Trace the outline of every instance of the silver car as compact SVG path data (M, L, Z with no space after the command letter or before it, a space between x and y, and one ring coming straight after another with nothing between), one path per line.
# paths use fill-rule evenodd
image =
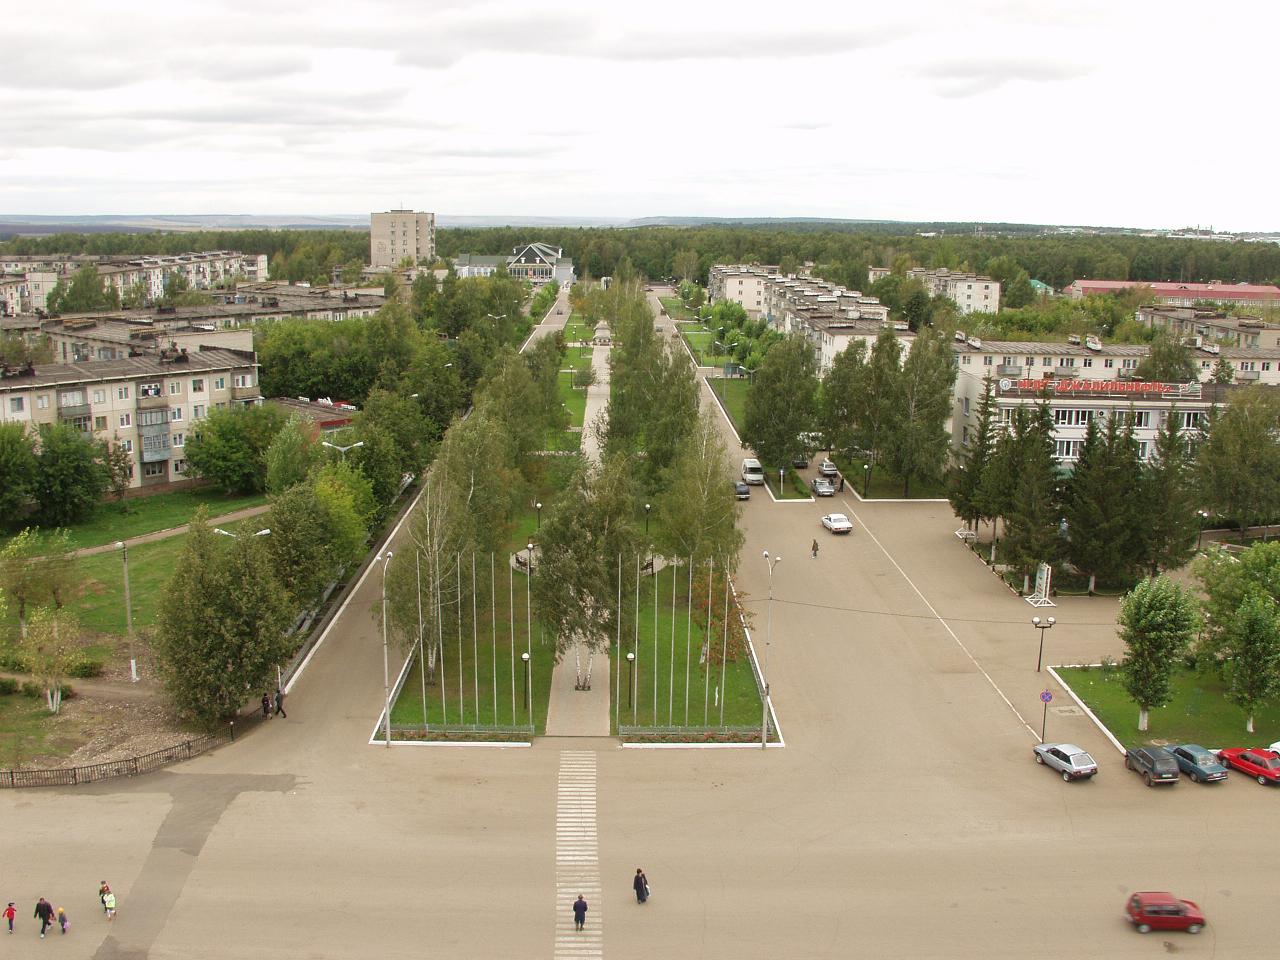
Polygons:
M1040 743L1033 748L1036 761L1060 772L1064 781L1090 778L1097 774L1098 768L1096 762L1084 749L1072 743Z
M835 492L835 486L830 480L823 477L815 477L810 484L811 488L815 495L821 497L830 496L834 496Z

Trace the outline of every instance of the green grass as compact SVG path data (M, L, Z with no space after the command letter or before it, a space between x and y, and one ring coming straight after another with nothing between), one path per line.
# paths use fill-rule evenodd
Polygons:
M1267 744L1280 740L1280 703L1274 702L1255 715L1255 734L1245 733L1245 712L1225 698L1225 683L1213 668L1195 671L1180 666L1174 670L1172 699L1168 705L1150 712L1148 732L1137 731L1138 708L1126 693L1118 670L1097 668L1058 668L1057 672L1121 742L1128 745L1153 741L1197 743L1208 748L1231 746Z
M567 370L578 370L590 365L593 357L594 347L567 347L562 369Z
M581 316L576 314L571 314L564 329L564 337L567 342L572 343L578 341L590 341L593 336L593 328L587 325Z
M46 709L43 698L34 698L15 693L0 696L0 768L18 768L34 756L64 755L80 744L70 741L63 743L49 738L54 728L55 719Z
M266 503L266 495L230 496L209 487L192 490L183 490L142 498L127 500L123 504L101 503L90 518L67 529L73 549L96 546L179 526L188 522L198 507L206 505L210 518Z
M715 333L708 330L700 324L680 324L679 329L682 336L688 344L702 366L721 366L726 362L733 359L732 355L714 350L714 343L718 342Z
M692 319L693 313L685 307L682 300L677 297L666 297L659 298L668 315L674 320L680 321Z
M736 430L741 434L745 423L745 408L747 395L750 387L750 381L745 378L708 378L708 382L715 393L720 399L726 410Z
M813 496L801 477L790 467L786 468L785 481L780 491L779 487L777 467L766 466L764 469L766 485L778 499L807 499Z
M884 466L872 464L866 495L868 499L903 499L903 484L901 479L888 471ZM867 461L862 458L845 459L836 455L834 461L848 484L852 485L862 495L865 480L864 467ZM945 482L939 479L934 481L912 481L907 499L944 499L948 496Z
M573 374L563 371L558 376L559 393L566 410L571 425L581 428L585 419L586 390L576 389L572 386ZM580 449L582 432L566 430L562 431L554 430L548 432L544 441L543 450L568 451Z

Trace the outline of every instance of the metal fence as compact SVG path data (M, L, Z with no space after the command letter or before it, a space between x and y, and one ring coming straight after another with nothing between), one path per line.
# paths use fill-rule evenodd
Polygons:
M124 776L132 776L148 773L178 762L193 758L233 738L229 732L194 738L166 748L138 756L83 766L47 769L0 771L0 788L12 788L73 785L94 782Z
M436 741L446 740L451 741L526 742L534 739L535 729L531 726L460 724L405 725L392 723L391 730L393 741L411 741L415 740Z

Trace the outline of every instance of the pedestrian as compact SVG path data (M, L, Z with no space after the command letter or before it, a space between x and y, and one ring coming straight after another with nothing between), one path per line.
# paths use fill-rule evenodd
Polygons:
M66 935L69 924L69 920L66 915L64 908L60 907L57 910L57 920L61 930L61 934Z
M818 556L819 546L818 541L814 539L811 546L811 558L816 559Z
M15 905L14 902L8 902L7 906L3 912L3 917L8 921L8 932L11 936L14 931L14 922L16 915Z
M104 897L104 906L106 910L107 920L113 920L116 910L116 895L108 889Z
M845 484L845 480L843 475L839 475L838 491L842 493L844 492Z
M102 902L104 914L106 913L106 908L105 899L106 895L110 890L109 886L105 880L101 881L100 880L99 897L101 904Z
M283 703L284 705L285 693L278 687L275 694L275 710L276 714L282 716L287 720L287 715L284 710Z
M269 719L272 711L272 703L270 695L268 692L264 692L261 699L262 710L264 719Z
M45 898L40 897L36 905L33 916L41 920L41 927L40 936L44 939L47 928L53 924L54 911L51 905Z
M576 928L579 932L584 929L585 920L585 916L588 909L588 905L581 893L572 906Z
M633 884L638 903L642 904L646 902L649 896L649 888L646 877L641 868L637 868Z

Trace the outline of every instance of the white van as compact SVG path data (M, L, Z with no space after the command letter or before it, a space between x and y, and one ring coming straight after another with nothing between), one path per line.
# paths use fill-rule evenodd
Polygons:
M761 464L757 459L751 458L747 458L742 461L741 474L743 481L748 484L757 485L763 485L765 480L763 469Z

